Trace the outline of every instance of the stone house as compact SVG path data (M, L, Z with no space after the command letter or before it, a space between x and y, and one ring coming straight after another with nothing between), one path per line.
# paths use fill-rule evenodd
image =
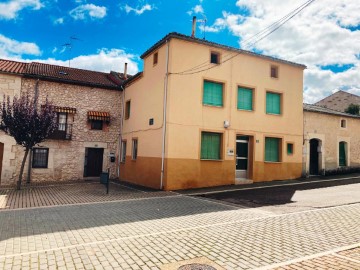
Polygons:
M316 105L304 104L304 174L309 175L314 175L325 174L329 171L336 170L340 168L353 167L360 167L360 116L352 115Z
M109 169L111 178L118 178L118 168L114 159L117 155L122 111L121 90L120 86L123 80L123 74L113 72L105 73L32 62L26 64L22 71L17 74L21 87L21 92L28 92L33 95L37 91L39 108L47 97L53 104L57 113L58 129L49 139L35 147L30 155L24 171L24 179L28 178L28 170L31 173L30 178L32 182L43 181L63 181L83 179L99 176L101 171ZM11 156L4 154L3 165L9 160L14 166L13 172L2 179L1 185L10 185L16 183L24 150L20 147L13 147ZM2 170L7 170L5 165ZM110 156L114 157L111 162ZM29 159L31 165L29 170Z
M5 60L0 59L0 96L1 102L4 95L9 96L12 98L15 96L19 96L21 91L22 74L26 64L20 62ZM12 180L15 174L16 176L16 167L15 154L17 146L15 141L12 137L7 135L2 131L0 131L0 184L8 184L11 178Z
M350 104L355 104L360 105L360 96L344 91L341 90L321 100L314 104L316 105L328 108L334 110L338 111L343 112L348 108Z
M234 48L177 33L170 33L147 50L141 57L144 62L143 71L125 82L124 98L125 110L123 129L120 173L121 179L134 183L158 189L174 190L179 189L298 178L302 172L303 116L302 102L303 98L303 65Z

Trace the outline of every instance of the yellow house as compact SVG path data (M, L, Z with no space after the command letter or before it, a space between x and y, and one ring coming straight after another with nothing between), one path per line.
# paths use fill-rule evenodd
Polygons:
M158 189L171 190L297 178L301 176L302 168L303 122L303 71L306 66L226 46L176 33L170 33L145 52L141 57L144 62L143 71L125 82L123 94L124 106L124 117L121 142L121 155L120 178L129 182Z

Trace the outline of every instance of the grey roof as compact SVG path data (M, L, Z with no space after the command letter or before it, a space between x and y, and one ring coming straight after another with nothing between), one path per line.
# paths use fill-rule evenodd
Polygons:
M327 97L315 103L317 105L326 107L335 110L340 111L344 111L348 108L350 104L359 104L360 106L360 96L348 92L346 91L340 90Z
M217 43L198 38L185 35L175 32L171 32L143 53L141 56L142 59L149 54L164 44L164 43L172 38L175 38L188 41L206 45L222 49L234 51L238 52L240 54L245 54L254 56L269 60L295 66L301 68L305 69L306 67L305 65L273 57L260 54L249 51L244 50Z
M319 113L335 115L346 117L356 118L360 119L360 116L358 116L342 112L334 110L324 107L316 105L303 103L303 110L306 111Z

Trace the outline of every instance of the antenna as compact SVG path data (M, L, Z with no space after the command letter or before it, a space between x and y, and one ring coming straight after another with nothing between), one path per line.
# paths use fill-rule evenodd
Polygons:
M206 37L206 27L207 19L205 15L206 14L202 14L203 18L204 19L198 20L201 24L202 28L201 26L203 34L203 38L205 41Z
M73 42L74 40L79 41L84 41L80 39L75 36L70 36L69 38L69 42L63 44L62 47L64 47L65 50L68 50L69 56L68 56L69 58L68 60L69 64L69 68L70 67L71 55L71 51L73 46Z

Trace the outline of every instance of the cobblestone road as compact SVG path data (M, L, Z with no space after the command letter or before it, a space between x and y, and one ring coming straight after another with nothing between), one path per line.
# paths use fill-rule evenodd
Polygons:
M169 263L201 257L205 257L226 269L247 269L277 267L284 270L287 266L282 264L295 260L291 265L296 267L297 259L324 253L340 248L347 250L358 246L360 242L360 203L287 214L281 214L254 208L246 209L239 207L187 196L174 195L160 198L149 198L115 202L3 211L0 212L0 269L158 269ZM358 255L354 255L350 261L343 253L341 260L349 261L349 268L358 266ZM331 253L322 256L335 256Z

